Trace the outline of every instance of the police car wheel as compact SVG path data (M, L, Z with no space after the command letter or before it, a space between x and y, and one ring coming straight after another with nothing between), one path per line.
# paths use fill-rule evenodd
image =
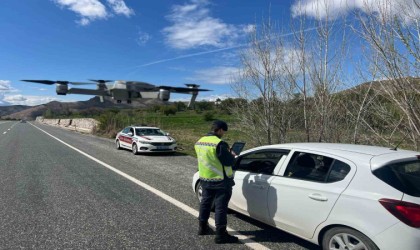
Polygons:
M132 153L135 155L139 154L138 153L137 145L135 144L133 144L132 149Z
M120 150L121 148L119 140L116 141L116 146L117 150Z

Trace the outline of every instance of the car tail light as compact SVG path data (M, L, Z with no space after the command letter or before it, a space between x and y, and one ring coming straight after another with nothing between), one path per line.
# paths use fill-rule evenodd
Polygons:
M419 228L420 226L420 205L408 202L400 201L401 200L385 199L380 199L379 201L387 210L401 221L411 227Z

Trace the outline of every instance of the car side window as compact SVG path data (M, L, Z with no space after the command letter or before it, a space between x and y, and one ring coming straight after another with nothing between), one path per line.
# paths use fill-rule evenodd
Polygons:
M336 159L321 155L307 153L301 152L295 152L290 161L286 169L284 176L294 178L311 181L320 182L325 182L330 183L339 181L345 178L345 176L349 173L351 169L349 165Z
M234 169L240 171L250 172L253 173L272 174L277 164L282 157L283 156L288 154L288 152L276 151L260 151L247 154L238 158L235 164Z
M339 181L344 179L346 175L350 172L351 169L349 165L345 163L338 160L335 160L333 164L327 180L328 183Z
M122 132L122 133L127 134L128 133L130 128L128 126L126 129L125 127L123 131Z

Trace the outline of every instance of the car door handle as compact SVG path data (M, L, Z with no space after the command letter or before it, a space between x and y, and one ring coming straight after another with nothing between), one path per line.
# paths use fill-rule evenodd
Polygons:
M308 197L314 200L321 201L327 201L328 199L328 198L317 193L313 193L313 194L308 195Z

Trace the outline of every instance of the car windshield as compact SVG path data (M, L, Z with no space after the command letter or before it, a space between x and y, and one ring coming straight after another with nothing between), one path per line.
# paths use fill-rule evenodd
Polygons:
M136 135L147 136L165 136L166 134L166 133L159 129L147 129L137 128L136 131Z
M400 191L412 196L420 197L420 160L415 160L417 161L402 162L388 165L374 171L373 174L383 181L392 186Z

